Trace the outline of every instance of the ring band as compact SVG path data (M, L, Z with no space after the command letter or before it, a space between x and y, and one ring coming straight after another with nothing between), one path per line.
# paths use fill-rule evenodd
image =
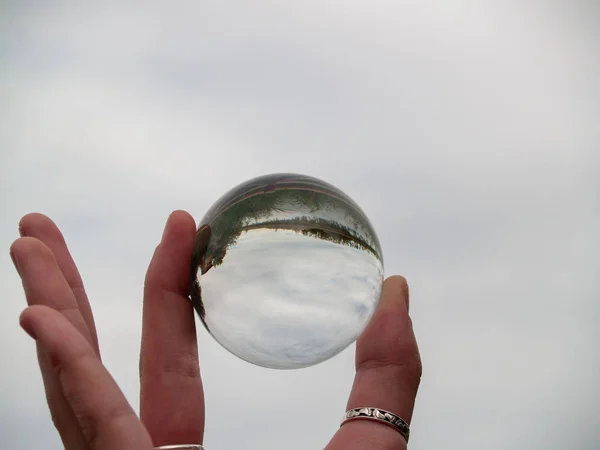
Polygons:
M185 444L181 445L168 445L156 447L155 446L154 450L204 450L203 446L198 444Z
M350 421L362 419L377 421L392 427L402 435L408 444L410 432L409 425L404 420L394 413L382 409L371 407L361 407L348 410L345 414L340 426L341 426Z

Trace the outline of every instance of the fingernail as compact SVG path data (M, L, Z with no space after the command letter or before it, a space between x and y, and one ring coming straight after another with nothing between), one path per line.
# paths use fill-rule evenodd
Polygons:
M162 240L164 240L165 236L166 236L168 227L172 217L172 213L168 218L165 225L161 239Z
M21 273L16 259L12 250L10 250L9 253L14 266L16 270L19 275L20 277L21 275Z
M21 322L20 324L22 328L32 339L37 340L37 336L34 329L33 328L30 323L25 323Z

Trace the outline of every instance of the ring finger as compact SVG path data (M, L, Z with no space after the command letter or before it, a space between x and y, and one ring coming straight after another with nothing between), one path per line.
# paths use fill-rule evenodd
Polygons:
M357 342L356 359L356 376L346 409L368 407L389 411L410 423L421 375L421 363L416 341L408 311L408 287L403 277L390 277L384 284L380 305L366 330ZM406 439L396 430L381 421L369 420L354 420L345 423L338 431L327 448L330 450L339 449L349 450L367 448L374 449L401 449L406 447Z

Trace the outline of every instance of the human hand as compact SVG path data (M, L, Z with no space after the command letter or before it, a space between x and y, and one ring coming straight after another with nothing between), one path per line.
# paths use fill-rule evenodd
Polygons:
M39 214L26 215L20 222L21 237L11 245L11 256L21 278L29 307L21 314L21 326L37 341L38 357L52 418L66 450L113 450L128 449L151 450L154 446L202 443L204 432L204 398L198 358L193 308L188 297L189 262L195 237L195 223L189 214L179 211L171 215L147 272L144 293L142 344L140 359L140 418L138 418L111 376L102 364L92 311L78 270L70 255L61 232L49 218ZM385 282L380 305L371 322L357 343L356 376L347 407L375 407L394 412L409 423L421 374L420 359L408 312L408 288L403 277L392 277ZM326 450L403 449L407 445L400 433L379 421L355 420L346 423L337 431Z

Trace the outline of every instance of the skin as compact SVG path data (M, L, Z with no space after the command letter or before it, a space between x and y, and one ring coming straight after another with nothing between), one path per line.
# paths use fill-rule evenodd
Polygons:
M155 446L203 442L205 415L203 390L197 347L194 311L188 297L187 277L195 232L195 222L187 212L177 211L171 214L148 269L144 288L143 327L140 362L141 414L137 416L110 374L102 364L92 310L78 270L70 254L62 234L52 220L40 214L25 215L19 225L20 237L11 245L10 254L21 278L28 306L20 317L20 325L36 341L37 353L51 415L66 450L150 450ZM404 277L392 276L385 281L380 305L366 330L357 342L355 380L345 409L369 406L392 411L410 423L422 371L418 349L409 314L408 286ZM357 420L345 424L336 431L326 450L402 450L407 447L404 438L392 428L373 421Z

